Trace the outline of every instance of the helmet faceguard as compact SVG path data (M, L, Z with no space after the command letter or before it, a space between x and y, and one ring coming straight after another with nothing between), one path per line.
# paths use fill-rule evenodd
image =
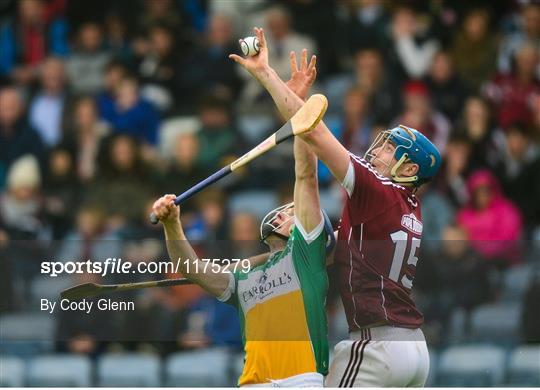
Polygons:
M283 239L287 240L289 237L277 232L284 225L294 216L293 207L294 209L294 202L293 202L280 206L272 210L263 217L260 227L260 238L261 242L267 244L266 240L272 233ZM284 221L277 225L273 224L281 213L285 213L288 217Z
M391 180L397 183L411 183L418 186L428 181L434 176L440 165L441 157L436 147L422 134L416 130L402 125L401 126L381 132L376 138L368 150L365 155L365 159L371 163L376 160L387 167L388 171L383 173L390 176ZM393 156L397 162L393 165L380 159L375 154L373 150L388 147L391 145L395 148ZM399 176L397 172L402 165L409 162L417 164L419 168L417 174L409 177L405 176Z
M294 218L294 202L293 202L280 206L266 214L261 223L260 228L260 241L268 245L267 238L272 234L273 234L285 240L289 240L289 237L277 232L279 230L292 218ZM335 247L336 241L332 224L329 217L324 210L321 210L324 222L324 228L327 236L326 245L326 251L328 255ZM281 213L285 213L289 216L284 221L277 225L273 224ZM289 233L292 231L292 228Z

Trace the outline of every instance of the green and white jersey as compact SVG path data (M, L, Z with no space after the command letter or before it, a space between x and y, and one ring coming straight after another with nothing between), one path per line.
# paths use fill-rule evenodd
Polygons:
M309 235L295 217L295 226L284 249L271 255L267 262L247 272L239 272L231 273L228 288L219 299L237 307L241 321L245 353L245 363L243 372L239 380L239 385L265 383L270 380L287 378L299 374L317 372L326 376L328 369L328 359L327 322L325 306L328 287L328 279L326 269L326 234L324 230L324 219Z

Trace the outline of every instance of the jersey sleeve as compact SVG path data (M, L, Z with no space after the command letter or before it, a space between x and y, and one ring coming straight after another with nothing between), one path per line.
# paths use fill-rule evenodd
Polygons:
M321 212L321 222L310 232L306 232L300 221L295 216L295 226L291 234L293 241L292 251L293 257L293 261L297 262L301 262L311 269L326 269L326 233L324 227L324 220Z
M237 299L236 300L237 295L236 291L237 281L238 277L236 273L228 271L227 274L229 278L229 282L226 288L220 296L215 298L221 302L227 303L232 305L236 305Z
M398 200L395 193L395 189L401 187L393 182L388 178L381 175L364 159L351 154L348 170L342 184L347 193L349 207L355 211L351 213L353 223L357 224L370 219L379 214Z

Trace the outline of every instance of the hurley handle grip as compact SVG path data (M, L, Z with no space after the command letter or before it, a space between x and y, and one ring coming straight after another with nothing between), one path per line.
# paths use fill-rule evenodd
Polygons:
M180 195L176 197L174 202L176 206L180 204L205 188L232 172L231 165L227 165L227 166L221 169L189 189ZM153 211L150 215L150 221L153 225L158 224L159 220L156 214Z

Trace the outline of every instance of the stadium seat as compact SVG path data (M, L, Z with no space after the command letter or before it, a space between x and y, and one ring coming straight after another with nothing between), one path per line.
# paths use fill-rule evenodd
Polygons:
M508 369L508 385L513 386L517 386L540 387L540 346L530 346L524 346L516 348L512 353L509 360Z
M0 387L22 387L24 384L24 377L25 365L23 360L15 357L0 357Z
M51 315L43 313L14 313L14 314L1 315L0 327L3 340L48 340L52 339L54 332L54 321Z
M246 191L233 195L230 199L229 205L232 214L243 212L248 212L252 213L260 219L261 219L271 210L278 206L277 202L278 202L276 194L270 191Z
M472 314L471 323L471 332L474 341L487 342L491 341L511 345L518 341L521 316L521 306L517 303L496 303L478 307Z
M529 285L533 275L533 268L532 264L525 264L510 268L505 273L503 281L503 292L502 299L506 301L520 301Z
M217 348L212 348L198 351L177 353L169 357L166 364L166 385L176 387L225 387L230 385L230 380L227 374L230 356L225 349Z
M160 377L161 373L161 364L160 360L157 356L136 354L121 354L119 355L106 355L99 359L97 367L97 375L98 385L104 387L159 387L161 383Z
M462 308L458 308L453 310L449 320L449 329L447 333L442 336L444 337L443 341L451 345L459 344L467 341L466 327L467 319L467 313Z
M0 317L0 333L2 336L2 341L0 344L0 352L2 356L9 355L15 355L19 357L26 358L33 356L40 353L46 353L50 351L53 345L54 333L54 320L49 314L35 313L15 313L11 314L6 314Z
M263 139L273 133L277 128L274 129L276 122L272 116L258 115L242 115L238 121L240 131L245 138L247 142L253 145L257 144L263 141Z
M27 380L29 386L48 387L87 387L91 386L91 375L92 365L90 359L82 356L68 355L46 355L37 357L31 360L28 367Z
M232 377L232 381L231 382L236 385L239 378L243 371L244 363L244 355L245 354L242 353L234 355L233 354L232 361L233 359L231 373Z
M437 351L429 347L429 351L430 365L428 377L426 383L425 387L432 387L435 385L437 377L437 364L439 359L439 355Z
M452 387L486 387L497 386L502 383L504 376L504 372L505 354L503 349L494 346L484 345L469 345L452 347L443 352L440 357L437 372L437 386Z
M53 351L54 347L54 342L51 340L33 340L35 341L28 340L24 341L8 340L2 340L0 344L0 356L13 356L18 357L24 359L28 359L34 356L45 353L49 353Z

